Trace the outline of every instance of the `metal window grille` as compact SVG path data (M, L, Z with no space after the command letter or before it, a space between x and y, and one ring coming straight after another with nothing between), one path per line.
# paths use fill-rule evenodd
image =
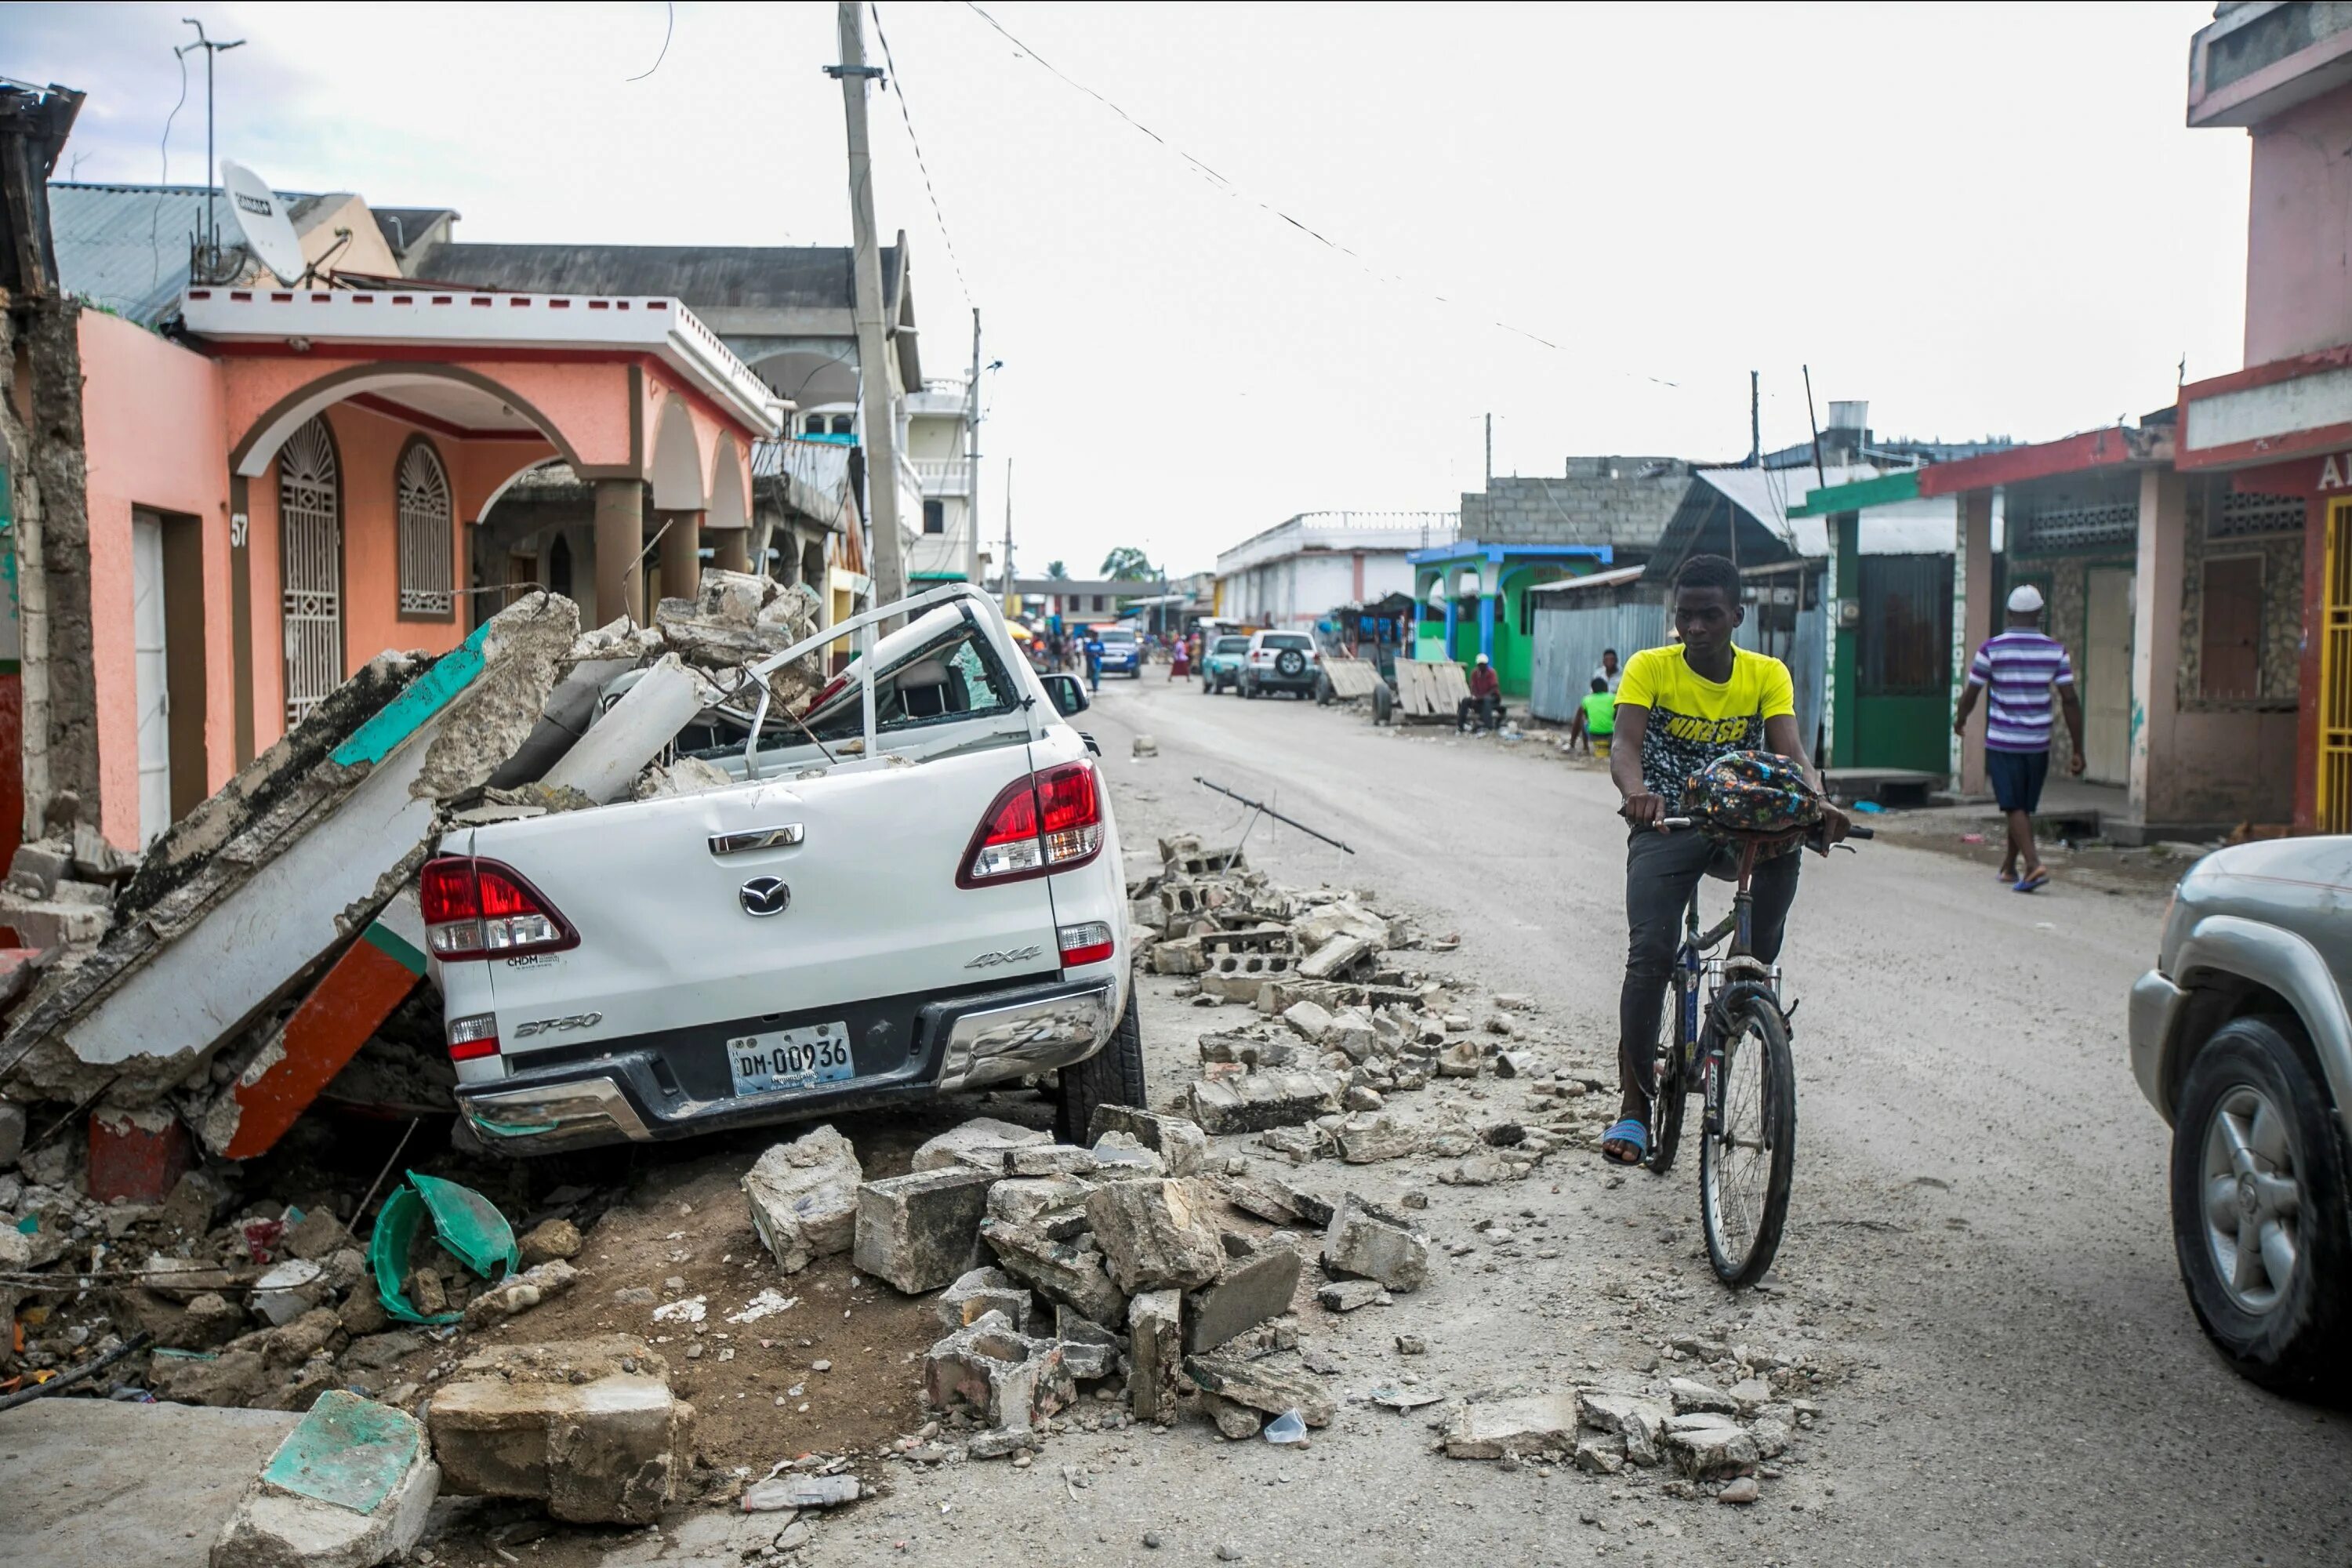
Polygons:
M340 477L333 447L323 422L315 416L297 430L281 449L278 458L282 636L285 661L284 696L288 725L297 724L343 679L343 636L341 611L342 561L339 496Z
M2302 497L2229 491L2210 516L2207 531L2209 539L2236 539L2279 533L2302 533L2307 507Z
M397 474L398 602L400 614L439 616L452 614L454 604L451 490L443 465L431 448L420 441L409 447Z
M2137 532L2137 505L2135 500L2103 504L2060 506L2026 511L2012 520L2020 551L2050 552L2136 543Z

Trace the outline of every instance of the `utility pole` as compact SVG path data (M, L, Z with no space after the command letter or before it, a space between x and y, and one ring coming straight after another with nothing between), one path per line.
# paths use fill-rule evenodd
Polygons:
M1490 411L1485 416L1485 490L1491 496L1493 477L1493 416ZM1488 508L1491 513L1491 500Z
M207 39L201 21L184 17L184 25L194 26L198 34L197 42L174 48L174 54L184 59L186 53L199 49L205 52L206 120L206 184L205 229L203 245L208 269L216 268L218 257L217 230L215 205L218 181L215 150L214 63L216 54L243 46L243 39L224 43Z
M1007 483L1004 508L1004 546L1001 582L1004 612L1008 618L1013 614L1014 586L1013 558L1012 497L1012 458L1007 458Z
M857 337L867 490L867 516L871 531L875 605L903 598L907 584L899 524L895 416L887 351L884 296L874 214L866 98L868 82L881 78L880 68L866 66L863 46L861 7L856 0L839 0L838 26L842 63L824 69L841 82L845 100L854 246L855 314Z
M1748 468L1761 468L1760 427L1760 389L1759 373L1751 369L1751 451Z
M967 429L967 461L968 474L966 516L967 546L965 576L977 585L981 581L978 527L981 455L978 434L980 421L981 337L981 317L976 306L972 310L972 348L971 377L968 388Z

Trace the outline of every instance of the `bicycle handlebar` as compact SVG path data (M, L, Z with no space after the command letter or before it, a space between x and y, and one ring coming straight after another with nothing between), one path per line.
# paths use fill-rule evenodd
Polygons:
M1698 826L1694 819L1686 816L1663 817L1658 826L1665 830L1684 830ZM1849 826L1845 837L1854 839L1874 839L1874 830L1857 824ZM1753 837L1788 837L1784 834L1758 834Z

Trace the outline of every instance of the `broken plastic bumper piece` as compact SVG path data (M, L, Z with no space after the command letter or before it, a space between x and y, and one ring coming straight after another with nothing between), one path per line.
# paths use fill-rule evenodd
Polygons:
M457 1089L458 1108L485 1145L511 1153L530 1153L625 1142L656 1142L720 1130L883 1106L1013 1081L1083 1062L1109 1040L1120 1004L1114 980L1058 982L972 994L928 1003L910 1022L916 1045L901 1067L878 1074L865 1071L848 1081L731 1094L717 1083L701 1095L681 1091L673 1047L645 1039L611 1054L554 1065Z

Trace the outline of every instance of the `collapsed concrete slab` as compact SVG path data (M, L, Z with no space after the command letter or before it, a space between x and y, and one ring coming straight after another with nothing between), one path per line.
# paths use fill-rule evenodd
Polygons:
M648 668L594 726L551 764L538 783L550 790L577 790L596 805L608 804L627 795L646 764L676 737L681 728L721 695L707 679L669 653Z
M576 612L568 600L538 595L504 610L452 652L434 660L381 655L152 846L114 902L112 929L83 963L51 973L0 1039L0 1063L12 1064L12 1089L50 1098L79 1100L103 1083L115 1105L152 1104L298 988L367 925L413 877L435 823L437 790L485 780L494 761L472 744L439 744L459 723L503 731L502 713L519 705L537 713L553 658L576 634Z
M1187 1295L1184 1347L1188 1353L1198 1354L1225 1344L1265 1321L1289 1311L1302 1270L1302 1259L1290 1247L1276 1245L1229 1260L1218 1279Z
M553 1517L572 1522L652 1523L678 1495L690 1466L692 1406L672 1396L666 1364L642 1340L615 1334L594 1340L499 1347L467 1357L429 1402L425 1421L448 1490L458 1494L542 1500Z
M1578 1399L1574 1394L1557 1394L1517 1398L1465 1401L1454 1408L1443 1438L1446 1454L1454 1458L1493 1459L1507 1457L1522 1458L1544 1452L1569 1453L1574 1447L1580 1419Z
M408 1415L344 1391L330 1389L302 1417L256 1476L211 1549L211 1568L370 1568L406 1551L421 1538L439 1486L440 1471L428 1453L423 1428Z
M1336 1404L1318 1380L1302 1371L1265 1361L1244 1359L1228 1352L1187 1356L1184 1370L1197 1386L1226 1401L1276 1417L1295 1409L1309 1427L1328 1426L1336 1415Z
M855 1240L863 1170L851 1142L827 1124L793 1141L772 1146L761 1154L741 1181L755 1229L785 1274L799 1272L816 1258L851 1251Z
M52 1397L0 1414L0 1449L9 1454L5 1555L12 1563L82 1568L109 1563L134 1568L207 1568L211 1546L232 1514L247 1483L298 1423L296 1415L267 1410Z

